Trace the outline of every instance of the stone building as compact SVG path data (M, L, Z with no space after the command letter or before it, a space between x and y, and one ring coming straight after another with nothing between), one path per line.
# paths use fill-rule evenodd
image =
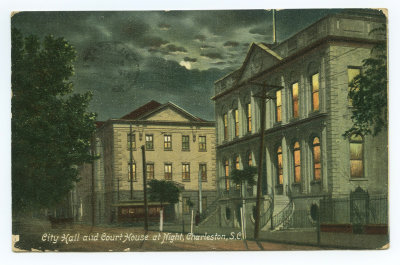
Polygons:
M155 101L151 101L119 119L112 119L98 123L97 136L95 147L95 152L99 157L93 168L89 165L83 165L81 172L81 179L74 194L76 218L83 221L90 222L93 215L96 223L124 222L131 222L142 221L144 216L143 199L143 164L141 146L145 146L146 170L147 181L153 179L173 181L181 190L179 203L165 206L165 215L166 221L179 221L190 218L190 209L188 201L192 201L194 211L200 210L205 211L208 205L216 201L215 150L215 123L211 121L206 121L191 114L171 102L161 104ZM149 201L149 214L150 220L158 221L160 208L158 203Z
M330 210L324 209L332 215L336 210L336 215L329 220L334 223L350 223L356 207L365 207L353 203L340 206L336 201L347 198L356 191L371 197L378 196L387 197L388 171L388 142L386 130L374 137L370 135L353 135L349 138L343 138L343 133L352 126L351 115L352 105L348 98L349 82L362 70L363 60L370 57L372 47L378 43L386 41L386 35L370 32L386 23L386 18L378 12L343 12L325 17L281 43L274 44L252 43L241 67L235 71L215 82L215 102L217 137L217 183L220 203L217 219L221 226L240 226L239 210L243 204L239 189L231 181L229 176L233 168L241 169L246 165L256 166L259 160L261 104L265 104L266 112L265 121L264 152L262 189L263 199L261 225L263 229L272 228L281 228L285 225L295 227L311 227L316 219L313 212L322 200L331 202ZM254 223L255 188L247 187L245 196L249 227ZM381 209L380 218L376 223L387 223L387 203L380 204L380 200L376 206L375 212ZM264 90L267 96L265 103L257 96ZM365 209L367 215L371 221L373 213Z

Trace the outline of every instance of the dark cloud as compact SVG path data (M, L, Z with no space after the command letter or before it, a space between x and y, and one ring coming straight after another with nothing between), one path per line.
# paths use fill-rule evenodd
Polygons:
M250 29L249 32L249 33L254 34L263 35L263 36L267 35L271 35L272 37L272 26L258 26L260 27L255 27Z
M200 55L207 58L212 59L224 59L224 58L221 53L213 52L207 52L205 53L201 53Z
M202 45L201 44L200 49L209 49L216 48L214 46L206 45Z
M184 57L184 61L189 62L197 62L197 58Z
M204 41L206 40L206 36L201 34L198 34L194 36L194 38L195 40Z
M153 48L157 48L161 46L162 45L169 43L170 42L166 40L159 37L153 36L147 36L138 40L139 45L144 48L149 47Z
M171 27L171 25L164 23L159 23L158 26L161 30L169 30Z
M224 43L223 46L226 47L235 47L239 46L239 43L235 41L228 41Z
M182 52L186 53L188 51L183 47L177 46L173 44L170 44L165 47L166 51L171 52Z

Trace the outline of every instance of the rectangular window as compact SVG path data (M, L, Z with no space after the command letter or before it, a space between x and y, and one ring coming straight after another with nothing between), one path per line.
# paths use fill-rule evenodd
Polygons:
M134 150L136 149L136 138L134 133L130 134L129 132L127 135L127 148L129 151L131 147L133 151Z
M182 135L182 150L186 151L190 150L190 146L189 135Z
M251 132L252 130L252 116L251 107L251 103L248 103L247 106L247 132Z
M146 134L145 138L146 150L154 150L153 139L153 135L151 134Z
M228 118L227 114L225 114L223 115L224 129L224 140L227 140L228 138Z
M203 182L207 182L207 165L205 164L199 164L199 169L201 176L202 183Z
M350 139L350 174L351 178L360 178L364 177L363 162L363 140L361 136L357 135L353 135Z
M133 181L136 181L136 164L134 163L132 163L132 173ZM131 179L131 169L129 161L128 163L128 181L132 180Z
M190 198L188 197L183 197L183 213L185 214L189 214L190 212L190 208L189 204Z
M164 166L164 176L165 180L172 180L172 164L168 163L167 162Z
M206 145L206 136L199 136L199 151L205 151L207 150Z
M276 92L276 122L281 122L282 120L282 92L283 91L279 90L277 91Z
M294 83L293 85L292 83L292 110L293 118L298 118L299 116L299 87L298 83Z
M233 113L234 117L235 133L235 137L238 137L239 135L239 114L238 109L234 109Z
M170 135L164 135L164 150L172 150L172 136Z
M348 67L347 72L348 70L348 89L350 92L350 85L353 80L357 75L361 74L361 68L357 67ZM352 105L352 101L349 97L349 105ZM358 88L355 89L358 90Z
M146 164L146 174L147 180L151 180L154 179L154 164Z
M312 75L311 79L312 95L312 111L318 111L319 109L319 73L315 73L317 74Z
M283 165L282 154L282 150L281 146L278 147L277 156L277 177L278 185L283 185Z
M188 163L183 163L182 166L182 180L185 181L190 181L190 164Z

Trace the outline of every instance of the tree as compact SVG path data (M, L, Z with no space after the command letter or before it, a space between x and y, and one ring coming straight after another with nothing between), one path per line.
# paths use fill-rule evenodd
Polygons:
M353 122L353 126L344 133L343 137L348 137L354 133L365 135L369 134L376 135L387 127L388 122L387 117L387 57L386 40L375 45L371 51L371 57L363 60L363 69L360 74L355 77L349 86L349 94L348 94L353 106L351 118ZM386 36L386 24L381 27L373 30L369 33Z
M180 191L178 187L172 182L171 181L159 180L154 179L149 182L149 196L151 201L155 201L160 203L161 209L162 210L163 210L163 205L166 203L176 204L179 200L179 195ZM163 223L163 211L159 212L161 213L160 231L162 231Z
M256 185L255 175L257 172L257 168L255 167L250 166L246 166L243 170L233 169L231 175L232 180L235 184L240 185L243 187L246 182L248 183L246 184L252 186Z
M42 42L35 36L24 37L17 29L13 28L12 33L12 149L12 204L14 213L44 208L50 208L63 201L78 180L78 166L86 162L92 162L94 158L89 154L90 142L95 130L95 114L87 111L91 97L91 93L79 94L73 94L73 85L70 79L74 72L73 63L76 56L75 49L65 39L46 36Z
M154 179L149 182L149 196L151 201L154 201L159 202L161 207L166 203L170 203L173 204L178 202L179 200L180 189L172 182L171 181L159 180Z

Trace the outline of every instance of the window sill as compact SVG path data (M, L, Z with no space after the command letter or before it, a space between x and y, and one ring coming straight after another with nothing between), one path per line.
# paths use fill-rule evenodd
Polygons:
M321 183L321 180L312 180L310 184L313 185L321 185L322 181Z
M199 152L207 152L207 150L199 150Z
M363 177L364 178L351 178L348 180L353 181L368 181L368 179L367 179Z
M133 180L133 182L138 182L138 180ZM132 180L127 180L128 183L132 182L130 181Z
M174 151L171 149L164 149L164 151Z
M190 178L189 180L182 180L182 182L190 182Z
M183 149L180 151L186 152L190 152L190 149Z
M200 182L207 182L207 180L203 180Z
M144 151L154 151L154 149L147 149Z

